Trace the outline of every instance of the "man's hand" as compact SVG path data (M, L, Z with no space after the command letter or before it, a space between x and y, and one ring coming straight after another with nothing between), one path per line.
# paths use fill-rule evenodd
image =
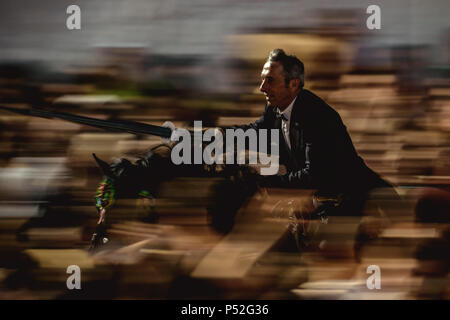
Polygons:
M277 175L283 175L287 174L287 169L285 165L279 165L279 169Z

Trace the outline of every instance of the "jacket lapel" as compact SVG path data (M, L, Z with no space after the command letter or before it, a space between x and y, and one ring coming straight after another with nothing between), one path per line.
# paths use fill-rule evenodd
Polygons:
M301 149L303 143L302 138L303 134L300 120L301 120L300 110L301 108L301 101L302 91L298 95L296 100L291 114L290 129L290 137L291 149L294 154Z

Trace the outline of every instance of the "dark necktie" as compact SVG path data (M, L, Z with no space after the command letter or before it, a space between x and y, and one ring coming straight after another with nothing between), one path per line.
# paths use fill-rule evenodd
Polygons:
M277 111L276 115L276 119L279 120L281 120L288 121L287 117L282 113L278 113Z

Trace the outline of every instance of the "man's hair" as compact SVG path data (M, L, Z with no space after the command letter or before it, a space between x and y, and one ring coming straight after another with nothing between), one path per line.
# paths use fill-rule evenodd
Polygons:
M295 79L299 79L300 81L299 88L303 88L304 84L304 65L300 59L293 55L287 55L283 49L273 49L270 53L267 61L272 62L279 62L283 66L283 70L286 86L289 86L290 80Z

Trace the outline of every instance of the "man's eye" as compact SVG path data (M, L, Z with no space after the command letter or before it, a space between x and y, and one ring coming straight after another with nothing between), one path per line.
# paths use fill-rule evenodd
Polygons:
M261 81L262 84L265 82L269 84L272 84L273 82L273 78L272 78L266 77L268 78L262 78Z

